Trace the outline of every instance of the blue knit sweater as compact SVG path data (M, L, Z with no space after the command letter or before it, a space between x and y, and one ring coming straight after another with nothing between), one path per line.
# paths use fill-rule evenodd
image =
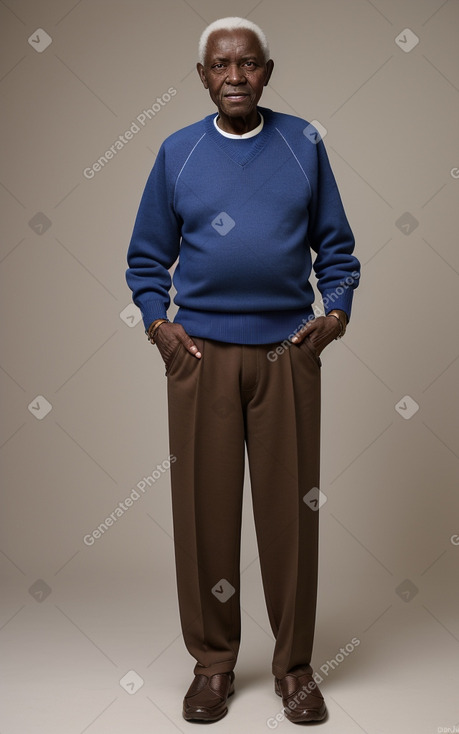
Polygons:
M271 343L283 340L313 315L314 292L309 279L313 268L326 313L334 308L343 309L350 317L353 291L359 282L360 264L353 254L354 242L323 142L304 132L308 124L304 119L258 107L264 118L263 130L251 138L229 139L216 130L213 120L215 113L170 135L162 144L144 190L129 246L126 278L147 329L153 320L166 317L170 302L171 268L178 259L173 278L178 309L175 319L190 335L243 344Z

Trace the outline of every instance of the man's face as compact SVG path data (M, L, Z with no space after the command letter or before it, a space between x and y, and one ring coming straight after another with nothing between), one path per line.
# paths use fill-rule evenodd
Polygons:
M204 66L198 63L197 68L204 87L209 90L211 98L218 108L221 117L253 119L257 119L256 108L264 87L268 82L272 72L273 64L271 60L266 63L258 38L252 31L245 29L215 31L209 36Z

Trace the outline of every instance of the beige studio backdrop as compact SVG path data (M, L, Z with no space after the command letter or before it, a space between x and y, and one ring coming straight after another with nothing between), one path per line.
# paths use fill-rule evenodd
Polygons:
M221 0L0 0L2 137L0 166L2 317L0 372L3 401L0 450L2 481L0 559L2 581L0 632L2 734L88 734L191 730L181 716L181 700L191 680L194 662L182 643L176 598L168 462L166 380L158 352L148 344L124 279L126 252L143 188L163 138L215 109L195 72L197 40L206 24L228 14L244 15L264 27L276 68L260 104L319 123L357 244L363 272L346 338L329 346L323 356L322 490L319 601L313 662L331 714L322 731L429 734L459 726L458 683L459 636L458 593L459 526L458 505L458 310L459 76L458 59L459 1L453 0L235 0L229 5ZM236 722L254 732L293 728L278 715L282 704L273 691L270 669L273 641L263 601L248 480L245 495L241 575L243 635L230 714L217 725L222 732L236 731ZM119 507L123 510L101 531L96 529Z

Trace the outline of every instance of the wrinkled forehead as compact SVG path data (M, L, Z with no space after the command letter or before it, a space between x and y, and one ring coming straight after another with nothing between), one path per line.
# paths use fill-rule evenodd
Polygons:
M246 56L254 56L258 57L263 61L263 52L257 35L252 31L248 29L235 29L233 30L218 30L210 34L207 45L206 54L206 61L213 59L220 58L231 59Z

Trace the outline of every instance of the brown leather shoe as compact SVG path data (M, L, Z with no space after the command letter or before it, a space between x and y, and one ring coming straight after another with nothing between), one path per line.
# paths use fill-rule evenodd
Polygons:
M287 719L294 723L298 723L316 721L321 721L326 717L327 711L323 697L318 687L313 678L313 671L310 665L298 666L281 679L275 678L275 692L282 697L284 708L284 713Z
M234 671L226 673L219 673L208 676L201 674L196 675L185 696L183 703L183 716L187 721L199 720L211 722L220 720L227 714L228 710L226 704L227 698L234 693Z

